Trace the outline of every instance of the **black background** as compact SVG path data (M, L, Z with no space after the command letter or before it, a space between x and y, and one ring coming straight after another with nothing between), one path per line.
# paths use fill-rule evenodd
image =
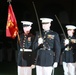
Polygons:
M22 26L21 21L24 20L28 20L33 22L32 29L31 31L34 35L35 33L35 32L39 30L38 28L38 24L35 12L33 5L32 1L33 2L34 2L37 12L39 20L41 17L48 17L53 19L54 21L52 23L51 29L59 33L60 34L62 34L63 33L59 24L55 16L56 14L59 19L59 21L60 21L63 28L66 34L66 30L65 25L68 24L72 24L76 25L76 0L12 0L11 4L12 4L13 9L17 20L19 31L22 32ZM7 44L8 41L9 43L10 38L7 38L5 34L7 20L8 12L8 8L9 2L8 4L7 0L0 0L0 42L3 42L4 43L3 46ZM15 41L13 42L17 42L13 39L10 39ZM60 15L62 12L63 14L60 16ZM41 27L41 24L40 25Z

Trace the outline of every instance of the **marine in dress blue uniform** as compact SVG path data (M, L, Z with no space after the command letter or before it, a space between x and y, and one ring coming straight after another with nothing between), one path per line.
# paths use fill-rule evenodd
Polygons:
M52 73L53 67L57 67L59 60L61 48L60 45L60 41L58 33L51 30L50 31L51 21L54 21L52 19L48 18L40 18L40 20L42 21L42 25L43 31L42 32L42 36L41 38L39 32L36 33L36 36L33 47L35 51L36 50L37 51L36 64L36 74L39 75L51 75Z
M62 59L63 65L64 75L76 75L76 72L75 74L76 71L75 72L76 65L76 36L74 36L74 31L76 28L74 25L66 25L67 31L67 39L63 38L61 41L62 53Z
M24 33L20 35L20 43L18 45L18 63L17 61L18 69L18 75L31 75L32 73L32 68L31 67L33 63L32 52L32 46L34 38L34 36L30 33L31 27L31 26L33 23L29 21L21 21L22 24L23 22L23 29Z

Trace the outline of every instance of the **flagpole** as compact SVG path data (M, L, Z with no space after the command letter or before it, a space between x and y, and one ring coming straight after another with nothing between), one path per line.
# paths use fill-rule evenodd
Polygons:
M20 35L19 35L19 30L17 26L17 33L16 34L17 35L17 40L18 42L17 43L20 45ZM23 64L23 53L24 53L24 50L22 54L22 64ZM7 0L7 2L9 2L9 4L11 4L11 0ZM15 17L15 14L14 17ZM11 7L12 8L12 7ZM15 18L16 19L16 18ZM16 22L16 21L15 21ZM17 23L16 23L17 24Z
M17 36L19 45L20 43L20 36L18 31Z

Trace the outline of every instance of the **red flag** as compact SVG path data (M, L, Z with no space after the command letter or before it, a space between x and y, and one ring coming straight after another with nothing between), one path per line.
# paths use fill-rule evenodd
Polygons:
M8 15L6 27L6 37L9 37L14 39L17 35L18 34L18 30L16 18L12 8L12 6L13 5L9 4L8 9Z

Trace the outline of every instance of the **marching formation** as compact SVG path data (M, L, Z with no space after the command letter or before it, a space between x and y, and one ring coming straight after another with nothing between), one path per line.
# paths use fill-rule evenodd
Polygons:
M18 46L18 75L31 75L32 73L32 67L33 69L36 65L36 74L39 75L47 75L45 74L49 75L53 75L52 74L53 69L57 67L58 65L60 54L61 50L60 41L58 33L53 31L54 30L50 30L51 24L51 23L53 20L54 19L46 18L40 18L42 25L43 30L41 32L42 36L41 34L41 37L39 32L36 32L36 36L32 36L30 33L31 25L32 23L28 21L21 21L23 24L23 29L24 33L20 35L20 44Z
M31 27L33 23L28 21L21 21L22 24L23 22L23 29L24 33L20 35L20 43L18 43L18 75L31 75L32 73L32 69L35 68L36 68L36 75L54 75L54 69L58 67L59 59L60 61L60 57L62 54L62 62L64 73L64 75L76 75L76 37L74 35L74 31L76 28L76 26L72 25L66 25L67 33L67 35L65 39L63 35L60 41L60 39L59 34L56 32L52 30L51 29L51 24L52 26L51 22L54 20L50 18L40 18L42 26L41 34L40 36L40 32L36 32L36 35L35 36L30 33L30 31L32 27Z
M10 7L9 5L9 10L8 10L10 15L8 15L8 19L6 28L7 32L6 35L9 37L15 38L16 36L18 37L17 44L18 55L17 62L17 74L20 75L32 75L32 69L36 68L35 72L36 70L36 75L54 75L54 69L57 68L61 60L62 68L63 66L64 75L76 75L76 36L74 35L76 27L75 25L69 24L65 26L67 32L65 33L63 33L62 37L58 36L61 35L55 31L51 29L52 23L54 21L50 16L49 14L49 17L45 17L45 16L38 19L38 18L37 12L34 4L34 7L38 23L39 29L40 30L36 32L34 36L32 32L30 31L32 31L32 27L34 23L29 19L29 20L24 19L26 20L21 21L23 30L23 31L24 32L19 34L19 31L17 25L16 19L14 13L13 13L11 4L9 3ZM64 30L61 27L62 31ZM41 23L41 28L40 26ZM40 21L40 25L39 23ZM36 30L35 28L34 30Z

